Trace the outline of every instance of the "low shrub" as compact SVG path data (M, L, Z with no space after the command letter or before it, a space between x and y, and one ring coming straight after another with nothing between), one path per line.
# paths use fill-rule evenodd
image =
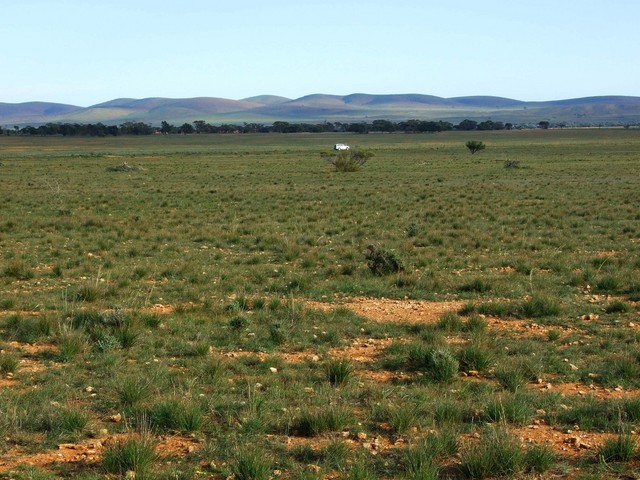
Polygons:
M517 160L506 160L504 163L504 168L509 169L515 169L520 168L520 162Z
M597 374L596 381L602 385L611 386L616 386L620 384L627 385L637 385L640 381L640 363L637 358L631 355L624 355L611 355L603 358L595 368Z
M491 364L493 360L493 355L491 351L482 345L477 345L472 343L462 347L457 356L462 370L465 371L478 371L478 372L486 370Z
M394 433L403 434L407 432L411 427L416 426L419 421L419 416L414 405L404 405L392 404L390 405L383 405L377 406L374 410L374 417L377 422L383 423L388 425Z
M487 329L487 323L486 319L479 315L474 314L469 317L463 326L463 330L467 332L474 333L484 333Z
M98 290L95 286L86 284L88 285L83 285L78 288L75 293L73 299L78 302L94 302L98 297Z
M31 430L48 433L55 435L62 435L74 432L82 432L88 423L88 418L84 411L76 409L46 407L42 409L28 413L24 419L24 423L27 428Z
M461 423L464 421L465 412L462 406L452 400L444 398L446 399L439 400L434 404L433 409L434 419L438 425L453 425Z
M437 324L438 328L447 332L453 333L458 332L462 329L463 325L461 317L454 312L447 312L440 316Z
M24 261L18 260L14 260L9 263L3 270L3 276L11 278L21 281L31 279L35 277L35 273L31 269L27 267Z
M336 439L332 439L326 447L322 449L325 464L331 468L339 469L344 465L349 453L349 448L344 441Z
M4 335L11 339L26 343L33 343L43 338L50 336L52 332L52 322L46 317L41 315L37 317L16 315L12 315L7 317L4 323Z
M198 405L188 402L182 401L175 399L167 399L155 403L145 414L151 428L164 432L172 431L191 432L199 430L204 420L204 414Z
M467 477L473 479L482 479L491 477L510 476L517 474L523 470L525 457L524 452L517 439L501 429L488 428L483 433L478 443L470 446L462 452L460 468Z
M465 143L465 145L469 151L472 155L486 148L486 145L481 141L470 140Z
M482 293L486 293L492 290L492 285L488 282L481 279L474 279L457 287L458 291L463 292Z
M449 430L443 430L438 433L431 432L419 445L429 456L435 460L444 459L456 455L458 451L459 446L456 432Z
M326 368L328 381L331 385L336 386L342 385L347 382L353 371L353 365L345 358L340 358L342 359L329 361Z
M241 450L235 456L231 469L235 480L267 480L271 478L272 468L271 462L268 457L260 453L251 451Z
M147 379L143 377L133 377L131 378L126 378L121 381L117 391L119 400L122 405L126 407L133 407L139 404L143 399L147 397L150 389L150 385Z
M631 305L623 301L619 300L615 300L605 305L605 313L611 314L614 313L629 313L632 309Z
M407 448L404 453L404 467L407 479L424 480L437 480L439 477L439 468L434 462L434 460L431 454L423 443L421 443L414 447Z
M560 312L560 308L557 301L547 297L536 295L520 304L517 311L520 317L527 318L538 318L558 315Z
M608 439L598 450L598 457L603 463L616 462L628 462L634 458L637 450L637 443L630 435L622 434L614 438Z
M370 151L359 149L352 149L348 150L321 154L322 158L326 161L338 172L354 172L359 170L368 160L374 156L374 153Z
M614 293L618 292L621 288L621 284L620 280L616 277L612 276L603 276L596 282L595 290L600 293Z
M490 399L486 406L486 412L488 419L492 422L509 422L516 425L523 425L530 421L534 411L529 402L524 396L516 394L511 396L497 397Z
M496 378L502 387L512 392L515 392L524 386L526 382L524 375L521 370L517 368L507 367L502 367L497 369L495 373Z
M129 437L123 440L118 440L106 449L103 456L102 466L107 473L115 474L124 476L129 472L134 472L136 480L153 478L150 474L150 469L154 463L157 457L155 450L155 442L149 434L144 434L139 436Z
M539 445L535 444L530 447L528 447L524 455L524 460L526 471L537 473L542 473L550 469L555 463L557 456L553 450L548 445Z
M4 374L11 373L15 373L18 367L19 363L18 359L13 353L2 352L0 355L0 373Z
M122 162L124 163L117 165L108 167L105 169L109 172L125 172L140 171L144 168L140 166L130 165L126 162Z
M57 340L60 360L64 362L68 362L80 354L88 350L89 346L88 340L85 334L83 332L73 331L64 332Z
M240 315L234 317L229 320L229 325L233 330L238 331L243 329L246 328L249 322L248 318L244 316Z
M300 436L311 437L323 433L341 431L348 423L351 414L347 410L337 407L328 407L314 411L305 410L293 421L292 430Z
M381 249L372 244L368 245L366 254L367 264L372 273L377 276L381 276L393 273L397 273L405 269L402 262L397 255L393 252L385 249Z
M435 347L419 344L410 346L408 354L407 364L412 370L421 372L434 381L441 382L450 380L458 374L459 363L451 351L444 347Z

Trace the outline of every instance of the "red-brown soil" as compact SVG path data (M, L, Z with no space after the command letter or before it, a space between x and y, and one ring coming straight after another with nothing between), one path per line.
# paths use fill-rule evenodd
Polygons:
M304 307L326 311L338 308L347 308L367 319L380 322L434 323L446 312L456 311L466 302L458 301L432 302L427 301L355 298L337 303L306 301ZM11 471L21 464L35 465L47 470L64 463L71 467L94 464L100 461L105 447L123 434L108 434L104 428L98 437L72 444L60 444L56 449L34 454L25 453L19 446L13 446L0 457L0 474ZM376 369L372 366L384 349L393 342L404 341L398 338L376 339L356 338L349 346L333 348L325 353L310 351L273 354L288 363L319 362L331 358L347 358L354 363L356 377L361 382L383 383L401 379L404 374ZM555 452L568 460L594 455L598 446L614 435L605 433L580 431L578 427L561 430L545 424L542 413L529 425L509 429L525 443L548 444ZM7 348L20 357L18 371L0 379L0 388L20 388L20 376L51 367L51 361L45 366L40 358L45 351L55 352L56 346L49 344L25 344L11 341ZM640 389L607 388L592 384L576 383L555 383L551 380L528 385L532 389L545 389L557 392L563 396L592 396L599 399L615 399L640 396ZM388 434L369 437L361 431L342 432L343 439L347 445L364 447L374 454L389 448L401 446L409 441L409 437ZM200 448L198 440L189 437L168 436L160 438L157 450L161 456L186 456ZM547 335L548 328L529 321L486 318L490 330L504 329L526 335ZM289 449L304 443L320 449L330 439L326 438L307 439L282 436L281 440ZM221 351L217 353L230 357L253 355L265 361L271 354L239 351ZM149 311L160 315L171 314L175 306L158 304L151 307ZM462 444L478 440L476 436L461 435ZM476 375L465 376L465 381L479 381Z

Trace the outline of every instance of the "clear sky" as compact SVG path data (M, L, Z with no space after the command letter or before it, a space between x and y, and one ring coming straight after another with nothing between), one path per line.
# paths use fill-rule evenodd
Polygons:
M0 102L47 101L87 106L117 98L171 97L180 98L203 96L239 99L268 93L293 98L314 93L343 94L358 93L417 93L441 96L493 95L532 101L603 95L640 95L640 0L242 0L238 1L198 0L0 0Z

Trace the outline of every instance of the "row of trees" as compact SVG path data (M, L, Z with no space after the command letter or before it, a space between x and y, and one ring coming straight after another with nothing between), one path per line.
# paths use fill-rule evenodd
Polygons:
M368 122L345 123L339 122L324 122L320 124L302 123L292 123L284 121L277 121L270 125L254 123L212 125L202 120L198 120L178 126L162 121L159 128L143 122L127 122L117 125L66 123L49 123L37 127L29 126L22 128L15 126L13 130L0 131L0 133L33 136L103 136L169 134L244 133L297 133L348 132L364 134L371 132L431 133L454 130L470 131L477 130L502 130L515 128L511 123L496 122L489 120L481 122L466 119L456 125L445 121L429 121L413 119L397 122L386 120L375 120ZM539 128L548 128L549 122L540 122Z

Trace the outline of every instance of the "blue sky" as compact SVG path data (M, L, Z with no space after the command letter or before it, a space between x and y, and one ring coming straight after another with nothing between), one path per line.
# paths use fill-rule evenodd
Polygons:
M313 93L343 94L356 93L417 93L441 96L493 95L532 101L603 95L640 95L640 37L637 32L640 9L639 0L446 1L418 0L245 0L238 2L210 0L154 0L28 0L1 2L0 102L48 101L87 106L116 98L172 97L181 98L204 96L240 99L264 93L294 98Z

